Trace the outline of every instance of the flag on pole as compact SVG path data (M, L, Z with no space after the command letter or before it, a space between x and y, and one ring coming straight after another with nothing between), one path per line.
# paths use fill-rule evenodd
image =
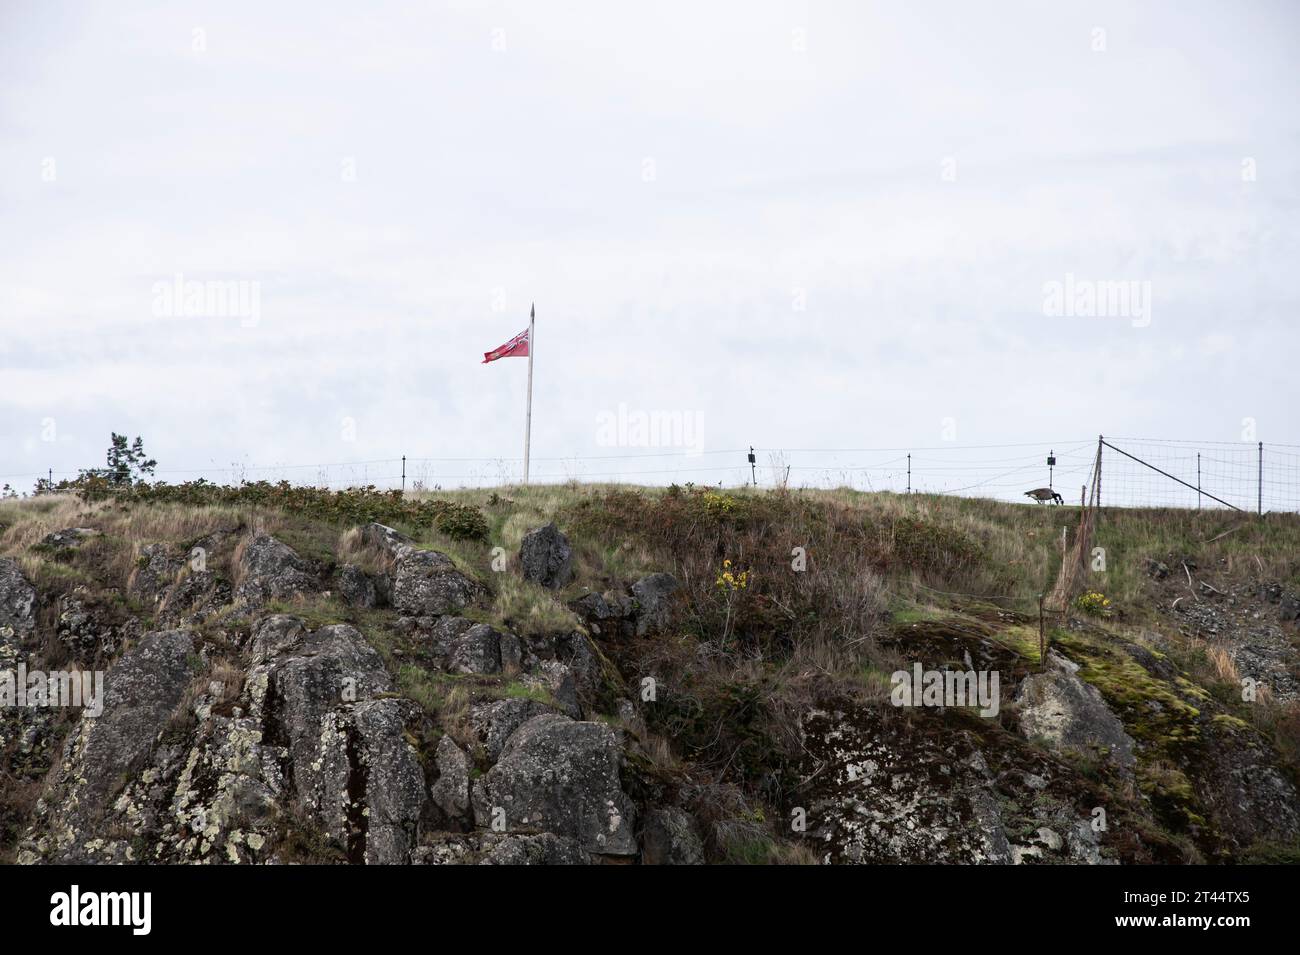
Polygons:
M527 485L529 477L532 391L533 383L533 357L532 348L535 319L535 305L530 310L530 324L526 330L518 334L503 345L485 354L483 363L488 363L504 357L525 357L529 358L528 367L525 435L523 466L523 482Z
M501 358L512 357L530 357L530 329L526 329L515 336L506 343L491 351L486 352L482 363L488 363Z

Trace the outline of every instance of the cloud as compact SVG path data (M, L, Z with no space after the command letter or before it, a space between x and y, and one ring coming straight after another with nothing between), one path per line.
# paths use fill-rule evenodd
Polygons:
M409 458L482 458L433 470L495 479L520 452L524 363L478 364L480 354L523 328L531 301L539 306L533 452L539 459L601 455L595 416L618 407L700 413L710 449L929 446L955 418L961 442L999 444L1084 437L1106 428L1234 441L1242 415L1257 414L1266 439L1300 444L1300 424L1257 409L1294 406L1294 230L1297 124L1286 96L1297 45L1293 13L1276 7L1181 16L1175 4L1022 7L995 19L956 3L939 12L840 4L608 9L601 5L415 8L395 4L348 15L282 5L119 4L89 12L54 3L9 13L0 37L0 208L0 436L7 472L71 471L99 461L109 430L142 433L152 454L177 473L220 467ZM1095 281L1150 281L1153 322L1045 317L1042 286L1069 273ZM228 316L160 317L151 310L151 287L180 273L189 280L257 282L262 316L253 329ZM651 465L586 462L585 474ZM1090 49L1096 24L1107 29L1105 52ZM59 440L41 441L43 420L57 420ZM826 457L792 455L794 466L819 466Z

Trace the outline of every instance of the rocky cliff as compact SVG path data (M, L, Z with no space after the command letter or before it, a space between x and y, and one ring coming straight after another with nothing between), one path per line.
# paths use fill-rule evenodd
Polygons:
M7 705L0 709L0 854L16 863L348 863L367 864L756 862L1089 864L1294 859L1298 843L1295 595L1284 564L1273 580L1217 566L1211 574L1152 545L1125 585L1136 590L1124 608L1048 621L1045 655L1024 578L1050 568L1051 528L960 524L938 504L882 513L869 501L819 502L687 491L639 494L574 490L548 501L483 496L484 531L452 535L433 527L146 501L84 503L61 497L6 504L0 525L0 671L104 674L99 706ZM994 700L899 700L897 673L997 674ZM998 556L997 533L1018 537L1019 569ZM977 569L1000 594L959 594Z

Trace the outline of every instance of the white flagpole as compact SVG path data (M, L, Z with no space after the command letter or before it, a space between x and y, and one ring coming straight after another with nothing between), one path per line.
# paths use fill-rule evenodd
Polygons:
M535 303L530 310L529 343L529 357L527 395L523 479L526 485L529 480L529 468L532 394L534 341Z

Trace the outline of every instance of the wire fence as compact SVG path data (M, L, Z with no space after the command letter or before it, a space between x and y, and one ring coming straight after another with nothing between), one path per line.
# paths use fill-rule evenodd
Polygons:
M886 448L629 449L599 454L532 458L531 483L551 484L571 481L655 485L680 484L838 489L957 495L1026 502L1025 491L1051 487L1069 504L1078 504L1088 493L1098 447L1098 437L1079 440L979 445L944 444ZM1100 505L1106 507L1238 508L1244 511L1300 511L1300 445L1106 437ZM155 469L153 480L175 484L199 479L228 484L259 480L335 488L366 486L430 491L518 484L522 477L522 459L509 457L398 457L316 463L235 464ZM18 492L30 491L38 479L71 480L78 471L48 470L44 473L0 474L0 480Z

